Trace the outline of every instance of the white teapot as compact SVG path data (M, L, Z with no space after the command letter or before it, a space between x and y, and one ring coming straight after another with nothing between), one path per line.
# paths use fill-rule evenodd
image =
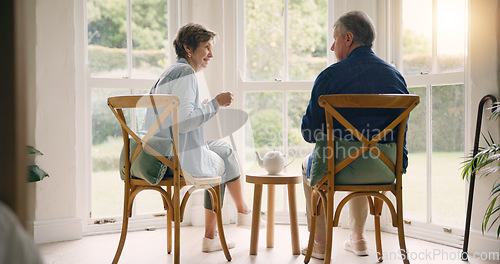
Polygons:
M267 152L262 159L258 151L255 151L259 165L265 169L268 173L269 174L278 174L294 160L295 156L294 152L290 150L285 154L284 154L279 151L274 150ZM285 165L287 158L286 159L287 154L292 154L293 156L292 160Z

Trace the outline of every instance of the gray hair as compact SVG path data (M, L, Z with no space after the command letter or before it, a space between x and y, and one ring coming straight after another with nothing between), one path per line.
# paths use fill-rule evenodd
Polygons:
M373 42L376 36L375 27L370 17L363 12L359 11L352 11L345 14L338 18L334 25L334 29L336 26L340 36L344 36L346 32L351 32L353 35L353 42L362 46L372 47Z

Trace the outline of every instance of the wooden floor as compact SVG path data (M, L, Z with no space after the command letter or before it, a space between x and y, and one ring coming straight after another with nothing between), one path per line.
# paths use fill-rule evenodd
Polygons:
M266 248L266 234L265 229L261 229L259 237L259 250L257 256L249 256L250 230L238 228L233 224L224 226L227 236L236 242L236 247L230 251L233 259L231 262L227 262L222 252L206 253L201 253L201 243L204 227L185 226L181 228L181 263L193 264L198 263L226 263L249 264L259 263L268 264L296 264L303 263L304 256L300 255L295 256L291 254L290 230L288 225L275 225L275 248ZM119 240L119 234L107 234L109 235L87 236L80 240L45 244L38 245L46 264L75 263L88 264L111 263ZM173 263L173 255L166 255L166 229L158 229L154 231L143 231L129 232L121 258L120 263L140 264ZM407 237L406 243L411 263L443 263L448 264L467 263L459 259L460 250ZM332 263L346 263L351 264L377 263L375 254L365 257L358 257L343 249L343 244L349 235L349 231L341 228L335 228ZM384 264L403 263L399 259L397 238L394 234L383 233L382 238L385 257ZM299 226L300 241L302 247L306 245L308 232L306 226ZM374 237L373 232L366 232L370 251L375 252ZM499 261L487 261L475 259L470 259L469 264L481 264L500 263ZM311 264L324 263L312 258Z

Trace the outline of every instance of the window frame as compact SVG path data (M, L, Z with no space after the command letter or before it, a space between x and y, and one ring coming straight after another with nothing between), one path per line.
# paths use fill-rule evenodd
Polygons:
M463 228L455 227L449 232L448 227L432 223L431 218L431 187L431 140L432 126L430 116L432 112L431 96L432 86L447 85L460 83L464 84L464 106L468 99L470 92L467 76L468 62L467 57L464 58L464 67L463 71L436 73L437 50L436 45L436 29L433 25L433 72L414 75L404 76L408 87L426 87L427 107L426 112L427 132L426 147L428 199L426 224L414 220L410 225L405 225L408 235L422 239L441 243L457 247L460 243L460 238L463 234ZM389 3L380 3L366 8L371 8L372 15L376 14L376 28L385 28L386 31L379 32L373 50L383 59L389 62L402 72L402 11L402 0L396 0ZM238 9L237 30L238 34L237 39L238 46L237 59L238 70L237 85L237 91L241 93L240 99L244 100L244 92L269 91L283 92L283 119L283 127L287 128L287 92L311 91L314 81L246 81L243 75L245 71L245 49L244 40L245 20L240 18L245 14L243 1L239 1ZM328 11L328 29L332 29L335 19L352 7L343 1L328 0L327 7ZM383 230L390 232L394 232L389 218L386 213L383 218ZM331 65L335 60L333 52L327 52L327 65ZM465 108L465 128L470 122L468 113L470 109ZM288 151L287 144L286 132L283 138L284 151ZM281 220L286 219L285 212L277 213L277 217L284 216ZM327 35L328 47L332 44L332 37ZM346 226L346 218L342 216L341 225ZM463 155L469 147L466 142ZM436 20L436 11L433 11L434 22ZM465 29L465 40L467 43L467 30ZM465 130L465 137L468 137L469 131ZM434 0L433 9L435 9L437 0ZM464 183L464 190L467 188ZM302 222L306 219L302 217ZM372 225L368 222L368 226Z
M150 89L156 81L156 79L150 79L130 78L132 70L132 36L131 32L132 0L126 0L127 10L127 75L120 78L98 77L91 77L88 66L88 38L84 37L83 49L86 68L85 80L86 100L88 106L88 110L86 114L86 126L89 134L84 148L86 155L85 162L89 168L86 173L84 196L84 212L82 222L82 229L84 234L95 234L119 231L121 228L121 223L123 218L122 214L104 218L114 220L114 222L99 225L96 221L104 219L101 217L93 217L91 213L92 209L92 131L92 108L90 104L91 99L92 89L128 89L132 95L138 90ZM134 218L129 219L129 229L142 229L148 226L153 225L160 227L166 227L165 219L161 217L155 217L155 213L149 213L145 214L134 214ZM181 15L179 11L181 4L179 0L165 0L168 6L168 40L172 39L176 34L180 24ZM87 8L87 0L84 0L83 24L85 37L88 31ZM175 51L169 48L169 65L176 61ZM135 212L136 207L133 207L133 212Z
M423 72L417 75L403 75L406 81L408 87L424 87L426 92L426 138L426 178L427 184L426 188L427 192L426 217L425 222L408 219L405 218L405 228L407 236L438 243L458 248L462 247L464 227L452 227L432 222L432 122L432 86L460 84L464 84L464 102L465 112L464 129L465 133L464 138L469 138L470 134L469 130L465 128L470 124L469 109L465 106L470 97L471 88L468 82L469 61L467 55L468 30L465 27L465 33L464 68L462 71L447 72L437 72L437 62L438 58L437 45L437 0L432 0L432 55L431 72ZM391 23L390 31L392 36L390 39L390 46L394 47L390 53L391 57L390 62L403 74L403 56L402 52L403 38L403 0L391 1L391 15L388 19ZM391 226L392 224L386 214L383 221L382 230L393 233L397 233ZM464 150L463 157L467 155L466 151L471 147L464 141ZM468 1L465 1L465 9L468 10ZM464 181L464 192L466 193L467 187ZM466 17L466 24L468 24L468 17ZM463 202L465 207L465 199Z
M224 16L234 20L234 24L228 23L224 25L225 32L231 32L235 35L224 39L228 55L223 60L230 75L224 84L228 87L235 87L236 106L243 110L244 92L267 91L283 92L283 127L287 127L287 92L298 92L311 91L314 80L308 81L272 81L264 82L246 81L242 75L245 64L245 56L244 33L244 2L245 1L224 1ZM388 3L372 3L372 12L378 15L376 25L380 32L377 37L374 49L379 56L394 65L401 71L402 59L401 50L396 48L402 46L402 22L402 5L402 0L395 0ZM431 73L422 75L404 76L409 87L428 87L456 83L464 83L465 95L465 103L470 99L471 87L468 80L469 58L465 57L464 71L447 73ZM463 233L463 229L455 229L450 233L443 233L443 227L435 224L412 222L411 226L405 225L408 236L442 243L455 246ZM131 89L132 93L137 87L148 88L154 84L155 80L124 78L123 79L90 77L87 68L86 80L86 103L90 111L90 96L92 88ZM92 233L116 231L121 228L121 216L116 219L118 223L103 225L95 225L89 214L91 210L90 204L91 190L91 169L87 169L85 195L85 218L83 219L84 233ZM327 0L328 19L327 28L327 49L332 43L331 32L335 19L347 10L347 1ZM170 39L176 34L176 30L181 24L180 0L167 0L169 7L169 21L168 34ZM165 221L148 216L130 220L130 228L141 228L153 223L159 227L163 225ZM86 139L85 153L86 165L91 164L91 154L92 142L91 137ZM388 217L383 217L383 231L394 232ZM276 222L286 222L288 213L284 212L276 212ZM83 36L83 45L85 64L88 66L87 38ZM331 65L335 60L333 52L327 51L327 65ZM471 109L465 108L465 127L471 124L469 113ZM87 128L91 126L91 112L87 111L85 120ZM87 23L86 12L84 12L84 34L87 35ZM173 49L170 49L169 63L173 62L175 57ZM238 147L242 149L243 138L236 137ZM305 215L299 211L299 221L305 222ZM430 177L430 157L427 157L428 163L428 177ZM430 144L431 140L428 136L426 147L431 151ZM465 138L470 138L470 132L465 128ZM466 140L464 150L470 149L470 145ZM283 146L287 146L286 134L283 138ZM344 225L346 221L342 220L340 224ZM428 108L432 106L428 100ZM428 89L427 96L431 95ZM467 43L467 31L465 39ZM234 53L234 57L229 56ZM174 10L179 12L170 12Z
M283 116L282 121L282 126L285 130L288 126L288 99L289 93L298 92L311 92L315 80L299 81L289 80L289 68L287 56L288 52L288 28L287 26L288 12L285 12L284 18L284 66L284 79L276 79L273 81L254 81L246 80L245 74L246 72L245 25L246 21L245 16L245 0L237 1L236 8L236 28L237 35L235 40L237 45L236 56L237 73L236 88L238 95L238 101L241 102L238 106L242 110L245 100L245 93L250 92L278 92L282 93L282 99L281 103ZM341 1L326 0L327 4L327 31L325 32L327 41L327 59L325 68L334 63L336 59L333 52L330 52L330 48L333 43L333 33L333 29L335 10L344 9L344 3ZM287 191L283 191L283 205L284 211L275 210L275 220L278 222L289 223ZM284 153L288 153L288 137L287 133L283 133L282 144ZM298 221L302 224L306 224L306 218L305 211L298 210ZM288 11L288 6L289 0L282 0L284 3L284 9ZM244 164L243 171L247 171ZM280 195L277 188L276 195ZM239 145L241 149L245 145ZM281 207L276 204L275 208ZM242 160L246 160L243 156Z

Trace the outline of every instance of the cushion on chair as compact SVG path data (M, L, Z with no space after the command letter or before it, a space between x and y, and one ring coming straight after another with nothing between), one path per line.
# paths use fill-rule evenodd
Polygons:
M336 174L335 175L335 185L379 184L389 184L395 181L395 175L388 166L371 151L367 151L362 156L358 158ZM311 166L311 176L310 185L314 186L324 177L328 170L327 158L325 158L327 151L327 135L319 131L316 135L316 144ZM335 166L362 146L362 143L358 141L348 141L342 138L334 137L335 153ZM397 153L397 143L377 143L376 146L395 164Z
M136 159L132 164L130 171L132 177L143 179L149 183L154 185L160 182L165 175L173 175L173 171L167 166L146 150L142 149L139 153ZM172 139L153 136L147 143L159 153L172 160L173 153L172 146ZM124 150L123 147L120 157L120 175L123 181L125 175L125 167ZM132 138L130 140L130 155L129 159L131 159L134 152L138 145L137 141Z

